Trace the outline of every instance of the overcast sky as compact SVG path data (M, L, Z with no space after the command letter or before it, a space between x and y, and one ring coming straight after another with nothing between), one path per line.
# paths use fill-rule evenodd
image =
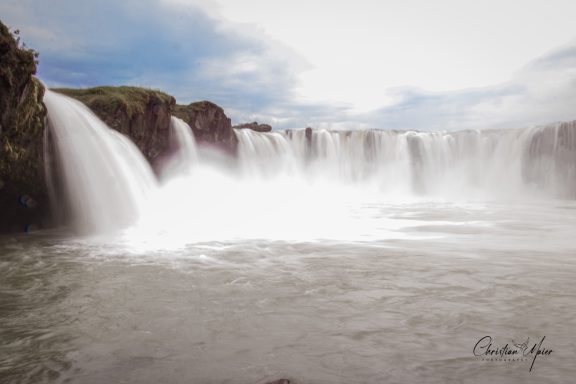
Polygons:
M300 127L363 128L438 130L525 126L576 118L576 0L518 1L413 0L393 1L361 0L350 1L304 0L279 1L263 0L1 0L0 19L14 29L20 29L24 42L40 52L39 77L49 86L139 85L161 89L175 96L180 103L208 99L220 104L235 123L255 120L270 123L276 128Z

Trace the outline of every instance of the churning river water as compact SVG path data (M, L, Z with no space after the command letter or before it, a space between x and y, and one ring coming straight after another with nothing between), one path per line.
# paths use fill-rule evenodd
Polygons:
M71 382L76 383L264 383L284 377L298 383L569 383L576 377L576 317L573 312L576 304L576 203L558 200L543 202L469 202L459 204L436 200L415 200L409 203L358 204L347 209L347 214L360 222L373 219L387 224L361 227L348 239L322 232L324 238L284 241L262 238L191 242L168 248L132 238L134 234L94 237L75 237L57 231L0 237L0 382L5 383ZM491 361L475 346L484 335L492 337L492 350L530 340L523 361ZM545 337L539 348L553 351L534 358L528 351Z

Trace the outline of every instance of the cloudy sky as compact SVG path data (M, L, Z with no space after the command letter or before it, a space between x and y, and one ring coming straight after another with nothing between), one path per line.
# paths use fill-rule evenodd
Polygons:
M175 96L179 103L208 99L222 106L235 123L256 120L272 124L276 128L312 127L441 130L527 126L576 118L576 0L486 0L482 1L452 0L357 0L353 1L297 0L3 0L0 4L0 19L14 29L20 29L23 41L40 52L39 76L48 86L138 85L160 89Z

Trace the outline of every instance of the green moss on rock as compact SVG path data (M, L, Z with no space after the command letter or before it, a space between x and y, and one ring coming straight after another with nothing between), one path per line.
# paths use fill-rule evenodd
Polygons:
M98 87L83 89L72 89L62 88L53 90L76 99L96 110L111 114L115 113L120 109L129 119L135 115L145 113L147 105L152 101L171 106L176 103L173 97L162 92L150 89L128 86L120 86L116 87L110 86L102 86Z

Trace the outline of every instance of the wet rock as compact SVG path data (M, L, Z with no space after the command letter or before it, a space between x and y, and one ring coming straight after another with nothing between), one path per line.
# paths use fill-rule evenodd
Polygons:
M260 124L257 122L250 122L252 123L247 123L234 126L233 128L238 129L250 129L259 132L268 132L272 131L272 127L270 125L266 124Z
M35 78L37 53L21 44L17 32L12 33L9 28L0 22L0 177L2 187L0 189L0 232L13 231L22 231L25 226L31 223L40 227L48 213L47 204L47 195L42 158L43 152L44 121L46 110L42 102L45 87ZM28 202L34 201L34 209L22 205L19 198L24 195L29 196Z
M311 143L312 137L312 128L308 127L305 130L305 136L307 140L308 143Z
M206 101L202 101L189 104L185 106L181 105L176 105L174 112L175 116L180 118L190 125L197 141L201 145L207 145L217 147L225 151L230 154L236 154L237 150L238 140L232 128L231 121L225 114L222 108L212 102Z

